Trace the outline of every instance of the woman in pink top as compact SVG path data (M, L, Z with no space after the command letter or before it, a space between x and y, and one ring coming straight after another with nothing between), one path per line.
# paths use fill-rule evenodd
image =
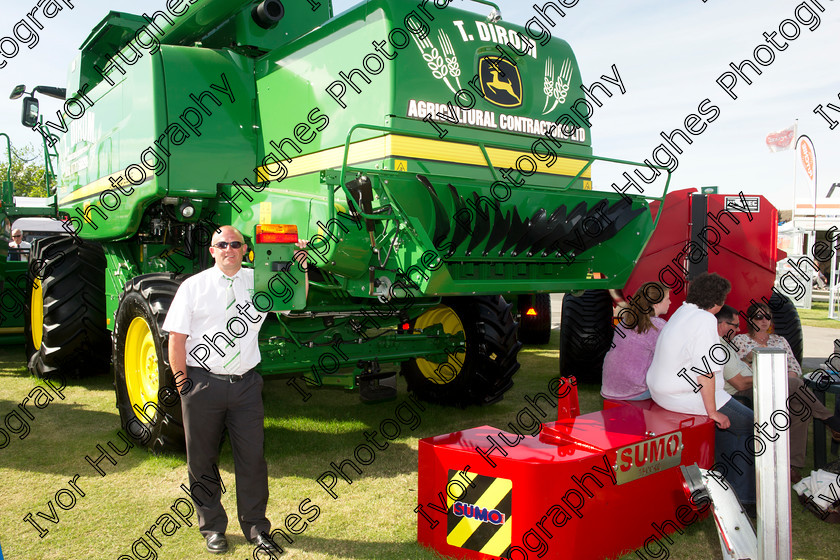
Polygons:
M649 282L642 285L630 301L630 306L623 309L619 314L619 323L615 329L612 347L604 358L601 395L606 399L619 400L641 400L651 398L645 380L647 371L652 361L657 339L660 331L666 321L657 316L667 313L670 303L669 288L658 282Z

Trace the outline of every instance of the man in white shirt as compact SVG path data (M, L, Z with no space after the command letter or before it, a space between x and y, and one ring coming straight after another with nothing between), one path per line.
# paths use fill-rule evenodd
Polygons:
M685 303L675 312L662 329L657 342L652 363L647 373L646 380L653 400L665 409L677 412L707 416L716 423L715 452L716 462L727 461L732 465L734 453L744 453L746 439L753 434L753 414L751 410L731 397L724 389L721 358L727 351L720 343L715 315L722 307L731 288L729 281L717 274L702 273L692 280L688 287ZM733 487L742 504L754 512L755 496L755 464L742 460L727 472L726 479Z
M178 289L163 326L169 333L169 358L173 372L185 371L194 387L181 398L186 441L190 488L196 508L200 529L210 553L225 553L228 549L225 534L228 518L220 502L222 489L217 463L223 430L227 428L234 455L238 519L247 540L269 551L275 548L269 536L270 524L265 515L268 497L267 465L264 456L264 413L262 395L263 379L254 369L260 361L258 332L266 316L255 307L251 299L254 291L254 271L242 267L242 260L248 249L241 232L230 226L222 226L213 236L209 250L216 262L215 266L185 280Z
M8 261L28 261L28 252L31 248L31 244L26 241L22 241L23 237L22 230L18 229L12 230L12 241L9 242L8 247L13 250L9 252Z

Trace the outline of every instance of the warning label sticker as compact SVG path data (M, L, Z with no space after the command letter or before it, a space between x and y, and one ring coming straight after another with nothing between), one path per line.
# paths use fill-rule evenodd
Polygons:
M449 470L447 488L447 544L503 558L509 557L511 542L512 480L481 475L467 471Z

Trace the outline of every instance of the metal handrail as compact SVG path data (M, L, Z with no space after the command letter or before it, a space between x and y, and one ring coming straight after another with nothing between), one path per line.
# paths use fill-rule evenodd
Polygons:
M352 126L347 133L345 140L338 188L343 190L348 201L362 218L381 221L399 219L394 215L384 216L364 213L355 200L345 185L348 169L353 169L348 166L349 152L355 130L366 130L382 132L383 136L387 134L397 134L435 140L440 140L438 133L413 131L386 126L360 123ZM661 196L653 196L641 194L628 194L627 196L639 197L649 200L658 200L660 205L653 223L655 228L661 216L664 199L670 186L671 172L666 167L657 165L650 166L645 164L628 160L591 155L586 156L567 154L557 154L572 159L576 159L586 162L580 171L565 185L561 187L530 186L529 188L549 191L568 190L596 160L635 167L650 167L665 172L667 176L666 183ZM465 144L479 148L486 163L492 177L497 180L493 164L486 149L488 142L456 135L452 135L446 141ZM330 224L335 218L335 188L327 188L327 202ZM490 145L497 148L514 150L518 148L492 141ZM328 234L335 235L335 225L331 225Z
M11 157L12 155L11 148L11 144L10 137L5 133L0 133L0 136L6 137L7 147L8 162L7 177L7 181L11 183L11 173L12 161Z

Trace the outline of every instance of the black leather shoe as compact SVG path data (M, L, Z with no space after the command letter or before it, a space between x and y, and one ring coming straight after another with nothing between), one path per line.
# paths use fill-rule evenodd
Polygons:
M215 532L217 533L212 533L205 538L206 544L206 550L211 553L218 554L224 553L228 551L228 544L225 536L223 533Z
M284 551L277 544L267 533L261 532L259 536L250 542L258 548L264 550L268 552L275 551L282 553Z

